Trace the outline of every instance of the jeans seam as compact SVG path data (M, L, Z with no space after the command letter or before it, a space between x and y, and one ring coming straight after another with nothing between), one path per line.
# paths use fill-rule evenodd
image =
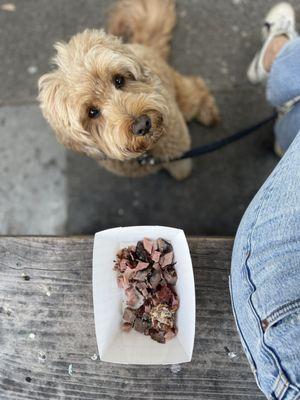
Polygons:
M276 323L287 316L296 312L300 309L300 298L284 305L275 310L268 316L263 320L268 322L268 324L267 328L265 331L270 328Z
M274 386L275 390L274 391L275 395L278 400L282 400L286 393L286 392L290 386L288 381L284 374L280 372Z
M244 337L237 318L236 316L236 312L232 292L232 284L231 277L229 274L229 288L232 307L233 314L236 326L237 331L240 338L241 344L244 351L252 372L257 385L262 392L263 392L263 390L260 384L258 377L257 371L257 367L250 350L248 345L247 342Z
M264 335L259 316L255 307L252 300L252 296L256 289L256 287L252 280L250 275L249 260L252 254L252 239L255 227L256 227L262 208L266 201L270 196L274 189L275 182L274 178L278 175L279 171L281 172L283 171L278 169L273 175L272 180L266 188L259 205L257 208L255 218L250 230L247 240L247 254L245 262L246 272L246 276L248 283L251 287L252 291L249 297L248 302L251 309L257 322L258 328L259 333L260 331L260 337L262 345L262 349L266 352L268 356L272 361L273 365L277 368L279 378L281 374L284 375L283 371L277 356L267 345L264 339ZM276 385L275 383L273 390L276 390ZM258 379L258 373L257 376ZM287 384L290 385L290 383Z
M236 316L236 313L234 301L232 294L232 289L231 276L229 276L229 287L230 295L232 306L233 314L237 330L239 335L241 339L242 347L245 346L247 351L246 357L249 358L247 357L248 353L250 358L252 358L249 361L251 368L251 369L255 376L256 376L257 369L256 365L249 348L245 339L242 333L242 331L238 322L238 320Z
M297 394L296 395L294 399L295 400L300 400L300 392Z

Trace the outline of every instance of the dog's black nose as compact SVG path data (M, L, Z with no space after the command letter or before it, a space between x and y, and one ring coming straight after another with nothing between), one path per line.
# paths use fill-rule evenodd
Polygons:
M132 128L134 135L141 136L145 135L146 134L150 131L151 127L151 120L147 115L143 115L137 118L136 118L133 124Z

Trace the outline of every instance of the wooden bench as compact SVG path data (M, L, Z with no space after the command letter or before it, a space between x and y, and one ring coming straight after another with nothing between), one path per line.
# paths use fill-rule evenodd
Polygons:
M197 311L197 325L193 361L179 366L126 366L99 362L94 327L92 293L92 257L93 237L0 237L0 400L80 399L85 400L126 399L176 400L201 399L205 400L256 399L264 397L258 389L240 345L231 310L228 282L233 239L189 237L189 242L195 274Z

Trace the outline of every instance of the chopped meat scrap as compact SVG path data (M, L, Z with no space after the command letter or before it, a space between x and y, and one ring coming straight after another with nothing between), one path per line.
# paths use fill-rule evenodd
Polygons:
M140 294L138 290L133 287L128 287L130 288L125 289L125 293L127 298L127 302L126 300L127 305L135 309L136 309L142 306L144 301L144 299L142 295Z
M170 265L171 266L166 267L163 272L163 276L166 282L171 285L175 285L177 281L177 274L175 269L174 266Z
M149 265L149 263L140 261L138 261L138 263L136 267L135 266L135 271L146 269Z
M148 313L149 314L151 310L151 305L150 304L146 304L145 303L144 308L145 313Z
M152 254L153 246L153 241L147 238L144 238L143 240L143 244L144 248L148 253L149 254L151 255Z
M155 262L152 266L153 268L160 271L161 269L160 264L157 262Z
M130 323L124 322L122 325L122 330L125 332L129 332L132 328L132 324Z
M148 297L148 293L147 284L144 282L138 282L136 285L136 287L142 294L146 299Z
M176 336L176 332L175 334L174 330L171 329L169 330L165 333L164 337L166 341L170 340Z
M118 276L117 279L117 283L119 288L124 288L124 280L123 276Z
M124 288L126 288L130 285L130 281L133 274L134 274L134 270L128 267L124 272L123 274Z
M173 297L173 293L169 286L165 285L161 287L161 288L157 293L157 295L162 304L169 304L171 301Z
M156 289L159 284L161 280L161 272L157 270L153 270L150 277L149 282L152 289Z
M160 237L157 241L157 245L160 252L163 253L167 253L173 250L171 243L161 238Z
M158 263L160 259L161 253L159 251L155 250L151 253L151 260L155 262L156 263Z
M166 267L167 266L172 264L173 262L174 256L173 251L170 252L165 254L160 257L160 261L159 262L162 268Z
M161 331L154 329L150 329L149 331L151 338L159 343L165 343L165 336L163 331Z
M153 240L153 251L158 250L158 245L157 240Z
M173 295L175 296L172 298L172 310L178 310L179 306L179 301L178 296Z
M144 334L147 333L148 335L148 332L144 332L149 330L150 324L149 320L138 317L135 320L134 325L134 329L139 332Z
M150 268L145 269L140 271L137 271L134 275L134 280L138 281L142 281L142 282L146 281L148 275L150 271Z
M119 264L119 268L120 272L124 272L129 266L130 268L130 264L128 260L126 259L121 259L121 260Z
M148 254L144 247L142 242L140 240L137 244L136 249L136 255L138 260L147 262L148 260Z
M123 315L123 319L125 322L132 323L134 322L136 318L136 314L135 311L127 307L128 308L125 308Z
M164 343L177 335L176 318L176 312L179 306L179 300L175 288L177 277L175 266L173 249L171 243L164 239L160 238L153 240L145 237L134 246L130 246L122 249L117 253L117 257L114 268L117 272L117 283L119 288L124 289L126 300L126 306L123 313L122 322L122 330L127 333L132 329L145 335L149 335L152 339L159 343Z

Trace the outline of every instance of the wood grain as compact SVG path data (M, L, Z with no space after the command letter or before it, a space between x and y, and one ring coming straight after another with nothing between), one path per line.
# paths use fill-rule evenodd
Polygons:
M240 346L231 310L228 286L228 278L232 245L232 239L188 238L193 261L196 285L197 309L197 326L193 362L181 365L180 372L170 366L123 366L106 363L91 358L97 351L93 317L92 290L92 237L0 237L0 399L7 400L79 399L88 400L122 399L181 400L202 399L208 400L253 399L264 398L257 388L251 372ZM71 363L73 367L73 375L69 376L68 369ZM228 351L236 353L237 357L229 358Z

